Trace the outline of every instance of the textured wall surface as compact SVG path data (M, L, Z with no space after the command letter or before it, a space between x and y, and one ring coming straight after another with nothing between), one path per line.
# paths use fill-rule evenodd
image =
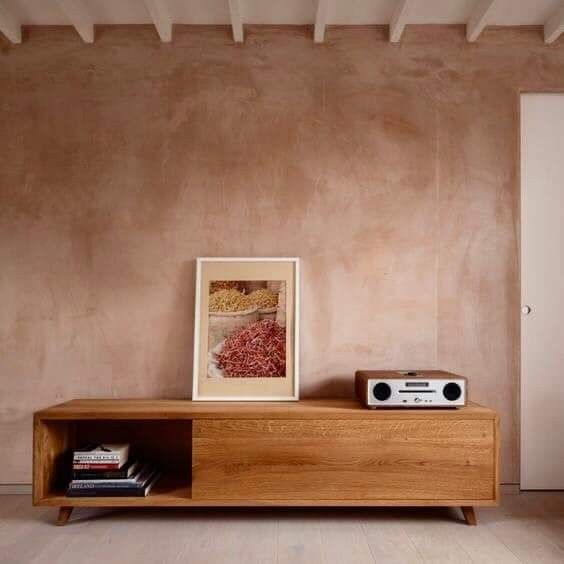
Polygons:
M314 45L306 29L250 29L244 46L233 45L226 28L176 28L173 44L160 44L153 27L100 28L95 45L84 45L72 28L30 29L22 46L0 43L0 483L29 482L31 475L31 413L38 408L75 397L190 397L195 256L299 256L303 258L301 395L351 395L353 370L362 367L445 368L470 377L472 398L497 408L502 416L502 480L508 483L518 480L519 283L518 278L518 118L519 90L564 89L564 41L545 47L538 29L487 31L477 44L466 44L462 27L408 28L400 46L387 43L385 29L331 29L325 45Z

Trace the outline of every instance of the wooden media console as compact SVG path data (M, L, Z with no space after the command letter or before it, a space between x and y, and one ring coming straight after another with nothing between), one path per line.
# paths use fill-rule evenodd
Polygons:
M499 498L498 460L499 440L498 417L494 411L474 404L458 409L393 409L367 410L354 400L306 400L298 402L230 403L195 402L179 400L75 400L37 412L34 417L33 499L34 505L60 507L58 524L64 524L75 507L238 506L460 506L468 524L476 524L473 507L497 505ZM71 478L72 450L77 446L92 443L128 442L134 444L141 456L154 461L162 468L164 474L147 497L66 497L65 488Z

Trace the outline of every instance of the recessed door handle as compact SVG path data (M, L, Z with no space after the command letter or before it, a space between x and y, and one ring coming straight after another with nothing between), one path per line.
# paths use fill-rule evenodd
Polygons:
M526 305L522 306L522 311L523 315L528 315L531 313L532 309L529 305Z

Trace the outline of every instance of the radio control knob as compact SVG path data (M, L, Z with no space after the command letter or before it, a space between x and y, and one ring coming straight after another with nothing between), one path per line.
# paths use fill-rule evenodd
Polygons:
M373 390L373 394L375 398L379 401L386 401L391 395L391 387L387 383L383 382L379 382L374 386Z
M450 401L455 401L461 397L462 391L460 385L454 382L449 382L444 386L443 390L443 394L446 399Z

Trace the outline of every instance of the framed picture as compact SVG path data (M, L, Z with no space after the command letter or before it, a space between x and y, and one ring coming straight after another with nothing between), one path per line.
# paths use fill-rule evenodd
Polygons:
M196 276L196 301L194 343L193 400L208 401L277 401L298 400L299 393L299 258L198 258Z

